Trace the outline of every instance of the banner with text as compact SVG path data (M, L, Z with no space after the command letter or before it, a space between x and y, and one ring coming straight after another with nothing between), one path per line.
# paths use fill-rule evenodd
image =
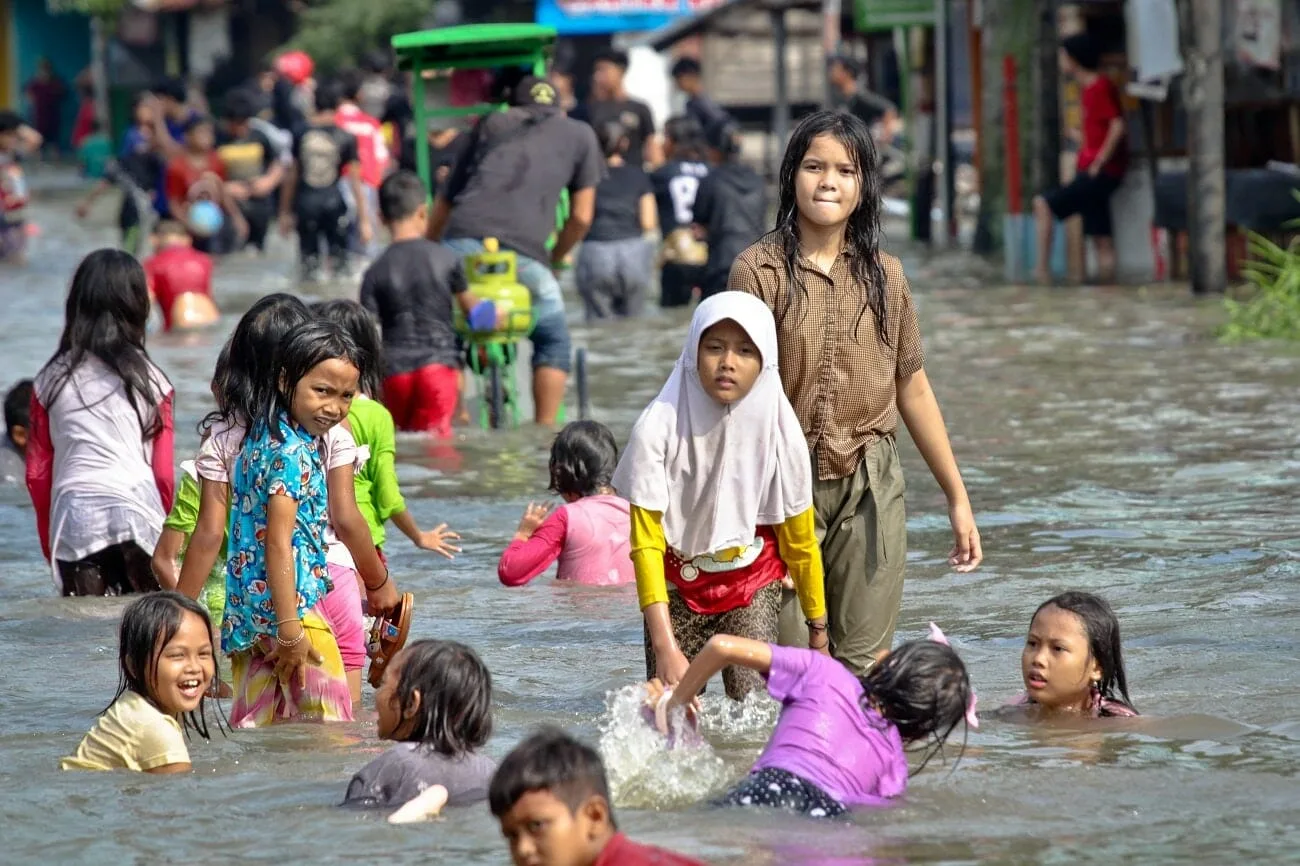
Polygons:
M680 17L706 12L722 4L725 0L536 0L536 23L554 27L559 35L605 34L629 31L644 31L657 29Z

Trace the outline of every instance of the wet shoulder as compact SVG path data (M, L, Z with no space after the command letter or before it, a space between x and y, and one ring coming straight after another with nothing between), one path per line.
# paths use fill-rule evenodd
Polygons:
M771 235L767 235L750 245L734 260L727 289L758 295L770 308L782 301L786 288L786 278L783 246Z

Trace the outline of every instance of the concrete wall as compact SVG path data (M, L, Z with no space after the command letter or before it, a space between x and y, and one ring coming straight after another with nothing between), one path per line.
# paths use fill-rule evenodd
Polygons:
M69 90L62 108L61 146L66 147L76 117L78 102L74 85L75 77L90 63L90 39L89 18L79 14L50 15L43 0L6 0L11 11L10 23L14 50L11 56L11 79L17 106L24 116L30 116L30 109L21 89L34 73L40 57L48 57Z

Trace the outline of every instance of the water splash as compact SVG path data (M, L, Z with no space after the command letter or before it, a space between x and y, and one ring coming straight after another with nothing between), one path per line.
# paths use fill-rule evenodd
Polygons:
M670 717L670 733L667 737L653 727L644 710L645 687L637 683L606 694L606 710L600 722L601 732L599 745L616 806L639 808L669 808L697 803L729 781L731 772L709 743L691 728L680 709Z

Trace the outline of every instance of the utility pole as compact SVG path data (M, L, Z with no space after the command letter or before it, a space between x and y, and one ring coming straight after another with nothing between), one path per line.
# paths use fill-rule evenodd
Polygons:
M1036 10L1038 14L1037 71L1038 94L1037 129L1038 142L1034 181L1036 190L1050 190L1060 185L1061 153L1060 71L1058 53L1060 41L1057 17L1057 6L1054 0L1036 0Z
M822 0L823 34L823 49L827 59L840 51L841 29L842 5L841 0ZM836 93L829 76L829 67L823 70L825 85L826 108L835 104L836 98Z
M1188 119L1187 136L1189 153L1188 202L1189 257L1191 287L1194 294L1224 293L1227 286L1226 259L1226 208L1223 35L1223 14L1221 0L1182 0L1179 5L1184 47L1185 71L1183 76L1184 98Z

